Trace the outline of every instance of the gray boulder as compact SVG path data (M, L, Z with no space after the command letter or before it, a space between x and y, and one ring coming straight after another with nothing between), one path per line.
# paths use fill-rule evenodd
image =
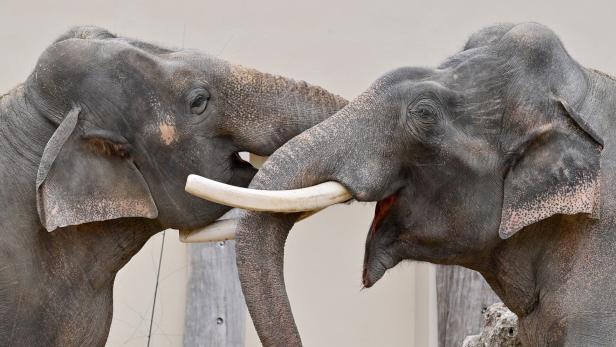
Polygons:
M465 337L462 347L514 347L521 346L518 336L518 317L512 312L502 303L496 303L488 307L484 315L484 325L480 334Z

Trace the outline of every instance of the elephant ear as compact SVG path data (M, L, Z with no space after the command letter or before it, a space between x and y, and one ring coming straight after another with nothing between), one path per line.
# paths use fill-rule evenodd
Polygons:
M64 118L46 145L38 170L36 186L38 211L41 222L48 231L52 231L59 227L127 217L157 218L158 211L145 180L129 155L130 146L126 139L112 132L101 130L83 130L78 125L81 109L75 106Z
M514 155L513 163L505 178L503 207L499 234L501 238L506 239L525 227L556 214L587 214L592 218L599 218L600 190L600 163L603 146L602 140L579 115L563 99L550 100L557 104L559 111L567 116L564 125L547 125L533 132L518 145Z

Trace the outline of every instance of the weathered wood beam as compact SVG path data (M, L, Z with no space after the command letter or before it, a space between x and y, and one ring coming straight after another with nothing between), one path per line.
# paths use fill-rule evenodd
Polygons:
M480 333L483 325L483 314L489 305L501 301L479 273L459 266L437 266L436 273L437 302L438 312L438 335L439 347L459 347L462 343L466 336Z
M187 289L184 341L184 347L209 346L207 347L222 346L239 347L244 346L245 324L246 317L244 301L238 277L235 259L235 241L222 241L189 245L189 260L190 272Z

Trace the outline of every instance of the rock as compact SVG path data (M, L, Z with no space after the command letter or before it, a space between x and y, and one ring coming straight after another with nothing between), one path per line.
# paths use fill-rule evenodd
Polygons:
M480 335L467 336L464 340L462 347L516 347L521 346L518 336L518 317L512 312L502 303L496 303L488 307L484 315L484 325Z

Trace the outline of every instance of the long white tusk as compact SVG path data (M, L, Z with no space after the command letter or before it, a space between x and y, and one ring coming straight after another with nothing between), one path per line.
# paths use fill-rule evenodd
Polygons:
M180 241L184 243L194 243L213 242L231 240L235 239L235 233L237 225L239 221L239 215L238 217L229 219L220 219L203 228L191 230L180 230L179 235ZM319 209L314 211L309 211L302 214L297 220L300 221L320 211Z
M196 175L189 175L187 181L185 190L191 194L220 204L257 211L283 212L290 213L322 209L331 205L347 201L352 198L351 193L339 183L331 181L309 187L291 190L259 190L239 187L225 184Z

